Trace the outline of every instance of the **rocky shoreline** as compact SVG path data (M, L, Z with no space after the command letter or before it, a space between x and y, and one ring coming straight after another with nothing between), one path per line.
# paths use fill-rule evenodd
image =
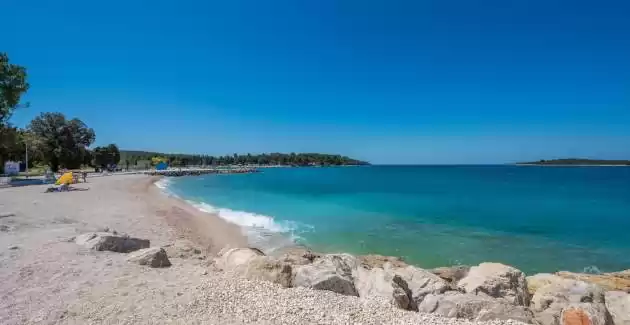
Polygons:
M305 287L368 299L374 297L383 298L398 308L447 317L462 318L473 321L513 320L529 324L554 325L580 325L587 324L630 325L630 270L598 275L564 272L527 276L516 268L498 263L484 263L471 267L465 266L445 267L427 270L409 265L399 258L375 255L357 256L346 254L319 254L304 248L292 248L274 256L267 256L259 250L252 248L232 248L221 251L215 260L218 268L224 271L235 273L248 279L269 281L287 287Z
M445 267L427 270L409 265L399 258L376 255L355 256L348 254L320 254L305 248L294 247L270 256L255 248L224 248L210 262L213 267L232 276L240 277L257 282L263 281L274 283L284 288L305 288L328 291L347 296L352 296L368 301L385 301L400 309L439 316L445 318L458 318L476 322L499 321L514 321L527 324L554 325L630 325L630 270L599 275L559 272L555 274L538 274L527 277L518 269L498 263L483 263L471 267L465 266ZM204 259L203 250L188 240L179 240L163 247L151 247L148 240L107 232L79 234L74 241L85 249L93 251L108 251L128 254L127 261L147 267L162 268L173 266L168 256L176 258L197 258Z

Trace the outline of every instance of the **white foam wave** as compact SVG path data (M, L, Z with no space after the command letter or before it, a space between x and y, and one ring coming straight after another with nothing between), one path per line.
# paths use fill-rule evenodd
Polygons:
M276 223L272 217L248 212L231 210L232 209L218 208L203 202L200 203L191 201L186 201L202 211L219 215L222 218L230 222L240 226L267 230L273 232L291 232L295 226L290 223Z
M155 186L163 190L169 189L168 188L171 183L170 179L168 178L163 178L155 182Z
M187 202L201 211L214 214L229 222L240 226L251 245L262 249L267 253L281 248L295 245L296 240L300 239L297 229L302 228L297 223L288 221L277 221L272 217L264 215L242 211L233 210L225 208L218 208L204 202L198 202L187 200Z
M154 183L155 186L159 188L162 192L169 196L179 198L179 196L173 192L171 188L172 182L171 178L166 177L161 179Z

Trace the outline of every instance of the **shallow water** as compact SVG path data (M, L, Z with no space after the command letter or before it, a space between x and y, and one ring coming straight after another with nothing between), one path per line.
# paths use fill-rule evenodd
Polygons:
M235 175L213 175L168 179L167 189L206 211L218 212L222 217L243 227L253 244L268 250L298 242L322 251L338 251L402 256L410 262L426 267L495 261L513 265L528 273L563 270L582 271L586 268L604 271L630 269L630 168L618 167L458 166L371 166L366 167L310 168L269 168L258 174Z

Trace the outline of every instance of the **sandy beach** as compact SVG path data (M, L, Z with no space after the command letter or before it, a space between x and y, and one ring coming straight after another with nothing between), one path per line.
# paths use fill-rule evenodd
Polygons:
M76 184L77 191L44 194L46 186L34 186L0 189L0 324L241 324L245 323L268 324L480 324L476 322L399 309L379 297L362 298L302 287L286 288L271 282L248 280L230 272L223 272L215 266L214 257L223 247L247 247L247 242L239 228L215 216L198 211L184 202L165 195L153 184L156 178L143 175L120 175L92 178L85 184ZM75 238L85 233L97 231L122 234L150 240L150 247L163 247L184 239L199 248L199 252L186 256L169 253L170 267L154 268L129 262L125 253L89 250L75 243ZM486 324L519 324L513 320L493 320Z

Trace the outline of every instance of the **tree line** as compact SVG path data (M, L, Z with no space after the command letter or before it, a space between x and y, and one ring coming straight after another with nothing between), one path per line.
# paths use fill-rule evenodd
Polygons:
M562 159L541 160L533 162L523 162L517 164L530 165L605 165L626 166L630 166L630 160L607 160L595 159L573 158L566 158Z
M28 167L44 165L57 172L60 168L75 169L87 166L105 168L115 165L126 168L146 163L145 168L162 160L172 166L251 165L277 165L300 166L362 165L367 163L344 156L314 153L286 154L280 153L213 156L207 155L173 154L139 151L122 151L114 144L100 147L90 148L96 138L95 131L78 118L68 118L59 112L45 112L36 117L24 128L15 127L9 121L15 110L29 105L21 103L21 98L30 88L25 67L10 62L7 54L0 52L0 173L3 173L4 161L26 161L26 152L28 152Z
M218 156L195 154L168 154L156 152L135 151L121 150L121 160L124 164L135 165L141 165L150 163L155 164L156 160L167 162L169 166L214 166L237 165L271 165L294 166L330 166L353 165L367 165L367 162L350 158L346 156L338 155L315 153L283 153L239 154L235 153L231 155Z

